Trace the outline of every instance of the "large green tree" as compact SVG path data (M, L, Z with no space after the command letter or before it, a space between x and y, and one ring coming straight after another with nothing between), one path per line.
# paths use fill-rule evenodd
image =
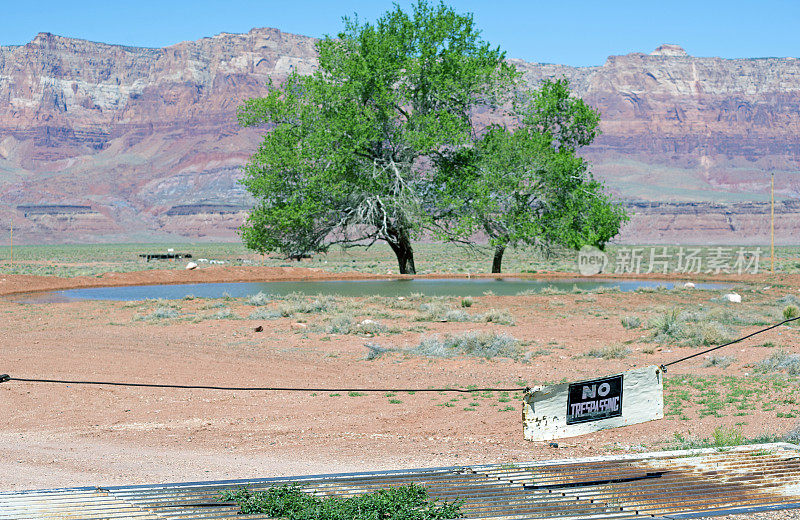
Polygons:
M438 172L439 205L450 208L452 217L441 234L452 240L464 240L480 231L486 235L493 250L492 272L501 273L503 255L507 248L523 244L548 247L557 244L575 248L590 244L602 247L616 234L627 217L623 209L604 192L603 185L593 177L586 162L575 151L591 143L598 132L599 114L580 99L572 96L567 80L545 80L535 89L520 88L519 97L510 114L511 124L507 126L493 125L486 130L473 146L454 153Z
M240 125L268 127L264 140L245 168L244 185L258 201L241 230L246 246L262 252L279 250L290 254L324 250L331 244L368 245L383 240L394 250L401 273L415 273L412 239L426 229L436 228L439 220L453 217L452 212L437 206L433 182L441 165L454 163L450 158L471 147L477 133L474 114L501 110L517 72L504 61L504 53L482 40L470 14L459 14L443 4L432 5L420 0L408 14L397 6L372 24L345 18L345 29L335 38L327 37L318 42L319 66L316 72L305 77L293 72L281 85L270 85L267 96L247 101L239 110Z

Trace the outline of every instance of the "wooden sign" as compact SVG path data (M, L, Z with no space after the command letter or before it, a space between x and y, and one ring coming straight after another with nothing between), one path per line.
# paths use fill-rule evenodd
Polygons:
M574 436L663 418L663 375L660 367L648 366L612 376L597 379L530 389L524 396L523 417L524 436L526 440L541 441Z

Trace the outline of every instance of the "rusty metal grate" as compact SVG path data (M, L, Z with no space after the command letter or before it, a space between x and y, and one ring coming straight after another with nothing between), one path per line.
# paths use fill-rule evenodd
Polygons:
M491 465L227 481L99 488L78 488L0 493L0 519L229 519L240 518L236 507L217 503L215 497L223 490L245 485L253 489L263 489L286 482L299 482L310 492L322 495L349 496L385 487L413 483L425 485L433 496L444 499L463 498L466 518L507 520L526 519L575 519L692 518L763 510L800 508L800 447L790 444L778 443L718 450L712 449L667 452L611 457L537 462L509 465ZM263 518L250 515L245 518Z

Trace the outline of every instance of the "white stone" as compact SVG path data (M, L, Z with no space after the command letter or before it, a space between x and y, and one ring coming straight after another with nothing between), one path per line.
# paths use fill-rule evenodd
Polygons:
M198 266L196 263L192 262L188 262L185 268L187 270L193 270L197 268Z
M684 284L684 288L695 288L695 284L691 282L687 282Z
M740 294L735 293L729 293L722 296L722 299L729 302L734 303L741 303L742 299Z

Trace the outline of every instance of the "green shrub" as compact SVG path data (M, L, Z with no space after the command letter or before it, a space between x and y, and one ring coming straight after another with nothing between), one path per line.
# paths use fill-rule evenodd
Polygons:
M636 316L627 316L622 318L621 317L621 322L622 326L626 329L635 329L641 327L641 319Z
M732 332L726 325L712 318L709 313L681 313L676 309L672 309L650 320L649 326L652 330L650 340L659 343L678 343L685 346L707 346L725 343L733 339Z
M353 331L354 327L352 319L348 316L343 315L341 316L335 316L331 321L331 322L326 329L326 332L330 334L348 334Z
M425 487L412 484L384 489L352 497L319 497L305 492L296 484L271 487L265 491L254 492L243 487L236 490L225 491L217 499L226 502L234 502L239 506L241 514L257 514L289 520L444 520L461 518L464 514L460 511L461 501L441 502L430 498Z
M787 305L783 310L783 316L786 320L794 318L800 316L800 308L795 305Z
M713 321L696 323L693 327L688 327L686 340L683 343L692 346L709 346L722 344L732 340L733 338L729 329L720 323Z
M683 336L683 330L681 324L680 315L678 309L672 309L650 320L649 324L649 328L653 329L652 339L657 342L665 342L678 340Z
M474 302L472 298L468 296L461 299L461 307L466 308L468 308L472 306Z
M779 438L773 435L764 435L753 438L746 438L740 428L732 427L720 427L715 428L711 439L692 439L678 433L674 435L677 446L680 449L711 448L723 448L723 447L777 442Z

